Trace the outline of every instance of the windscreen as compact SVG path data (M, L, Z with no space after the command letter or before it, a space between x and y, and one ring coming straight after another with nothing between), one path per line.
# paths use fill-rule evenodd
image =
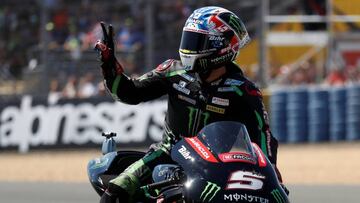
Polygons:
M220 155L218 154L237 152L249 154L254 156L254 153L251 146L251 142L248 133L244 124L238 122L228 121L222 121L220 122L216 122L206 126L199 132L198 137L203 140L204 144L208 146L214 154Z

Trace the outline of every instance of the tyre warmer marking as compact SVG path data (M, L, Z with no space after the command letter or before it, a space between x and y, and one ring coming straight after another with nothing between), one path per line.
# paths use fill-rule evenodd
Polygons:
M216 163L218 163L217 159L214 157L212 153L208 150L206 146L204 146L202 142L196 137L191 137L193 138L185 138L185 140L197 153L198 154L205 160L209 162Z
M220 191L221 187L217 186L217 184L207 181L207 184L205 188L201 194L200 196L200 200L203 202L209 202L214 198L216 194ZM208 197L208 201L207 199Z
M278 189L274 189L271 193L272 195L275 199L277 203L286 203L285 199L283 197Z
M260 115L256 110L255 113L255 114L259 124L258 126L260 131L261 131L261 148L263 152L264 152L267 157L268 155L266 144L266 137L263 131L262 132L263 126L263 122Z

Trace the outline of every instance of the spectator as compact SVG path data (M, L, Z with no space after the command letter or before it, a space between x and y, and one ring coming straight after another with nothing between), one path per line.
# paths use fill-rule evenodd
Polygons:
M79 60L81 57L81 46L79 38L79 34L76 32L75 28L70 30L70 34L66 39L64 45L64 49L68 51L70 51L71 58L74 60Z
M99 81L101 82L98 82L97 87L97 95L103 97L107 95L106 93L106 89L103 81Z
M123 53L122 61L121 61L127 68L127 70L128 74L132 74L136 72L137 72L135 63L136 53L142 51L145 41L145 37L143 32L142 31L139 27L134 25L133 19L129 18L127 18L124 25L121 29L117 36L117 47L119 51Z
M96 87L94 83L94 75L91 73L87 73L85 76L80 79L79 86L79 90L78 94L79 98L86 98L91 97L96 95L97 91Z
M326 81L326 84L338 86L340 85L344 85L346 81L345 74L344 76L343 70L339 69L340 68L336 68L332 70L331 70L327 77L326 78L325 83Z
M56 104L58 100L62 97L62 94L59 87L59 83L57 79L52 79L50 83L50 88L47 100L48 100L48 104Z
M70 75L62 91L63 96L66 98L75 98L77 95L77 87L76 89L77 84L77 80L75 76L73 74L71 77Z

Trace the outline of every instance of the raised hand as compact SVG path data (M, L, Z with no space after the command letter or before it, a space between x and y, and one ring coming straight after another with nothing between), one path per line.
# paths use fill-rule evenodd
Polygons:
M117 75L123 73L123 69L119 62L117 60L115 56L115 49L113 37L114 35L113 28L112 24L108 25L108 31L104 22L100 22L103 34L103 38L102 39L97 41L95 45L95 50L97 50L98 51L100 55L100 59L102 63L101 66L103 73L105 77L109 77Z

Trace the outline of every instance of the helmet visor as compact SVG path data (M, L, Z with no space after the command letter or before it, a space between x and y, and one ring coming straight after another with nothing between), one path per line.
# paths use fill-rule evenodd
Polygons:
M183 31L180 46L180 50L182 53L189 54L195 54L204 53L216 50L215 43L213 42L217 40L209 40L211 35L195 32L187 31ZM222 37L218 37L219 41L223 38ZM219 42L217 43L221 43L223 42ZM213 37L212 37L212 38L216 39Z

